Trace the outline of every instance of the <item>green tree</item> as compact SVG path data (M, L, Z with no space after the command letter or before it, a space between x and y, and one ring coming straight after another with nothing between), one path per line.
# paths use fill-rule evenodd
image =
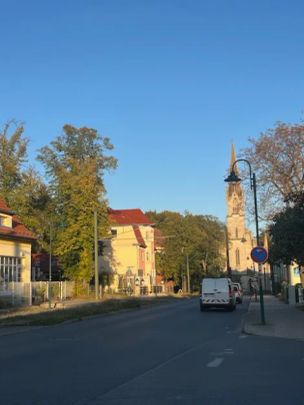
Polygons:
M37 241L34 250L39 251L48 251L50 234L49 227L49 219L53 210L53 203L48 186L43 181L36 171L30 168L22 173L20 185L13 190L12 189L11 195L12 205L23 223L34 233L37 238Z
M37 238L37 243L36 250L45 249L48 242L49 236L46 231L45 220L51 211L51 197L48 188L34 169L27 165L27 153L28 139L24 137L24 127L12 121L5 125L3 129L0 133L0 195L6 202L17 214L21 221L31 230L32 230Z
M22 168L27 159L27 149L28 141L24 136L24 126L13 121L6 123L0 134L0 194L2 198L4 198L9 205L14 206L14 202L12 195L22 182L22 174L23 170Z
M38 159L44 164L49 181L54 205L54 210L51 220L55 229L56 235L54 242L54 251L60 258L66 276L77 281L88 281L92 277L94 229L93 217L94 211L97 211L99 219L99 231L101 235L107 230L107 202L105 198L105 189L103 178L105 171L116 168L117 162L113 156L106 156L106 151L113 148L110 142L109 138L100 136L95 129L83 127L77 128L67 124L63 128L63 134L52 141L51 145L40 149Z
M197 215L193 215L187 212L183 215L175 212L165 211L160 213L152 212L148 212L147 214L161 232L163 249L156 256L157 271L167 279L174 279L177 284L181 285L183 277L186 277L186 261L188 256L192 288L198 288L200 281L206 274L214 276L218 276L222 273L225 263L223 255L224 249L224 226L216 218L209 216Z
M297 263L302 269L304 265L304 252L303 248L304 244L304 193L300 193L295 196L294 194L292 203L274 217L273 222L270 226L271 243L270 252L270 259L273 263L277 262L281 262L288 266L293 262ZM304 287L304 279L301 271L301 280Z

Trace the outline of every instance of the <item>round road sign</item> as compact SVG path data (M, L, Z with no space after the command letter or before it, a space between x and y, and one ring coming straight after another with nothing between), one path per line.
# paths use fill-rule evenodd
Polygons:
M251 257L254 262L259 263L264 263L268 258L268 252L265 248L261 247L257 246L259 247L254 247L251 251Z

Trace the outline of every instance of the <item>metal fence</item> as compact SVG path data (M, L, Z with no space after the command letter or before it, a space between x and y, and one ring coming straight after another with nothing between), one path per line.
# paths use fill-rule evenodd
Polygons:
M12 282L0 283L0 306L25 306L38 305L49 300L49 294L52 300L57 301L64 301L71 298L75 295L75 283L68 281L49 282L47 281L37 281L35 282L30 282L26 283L22 282Z

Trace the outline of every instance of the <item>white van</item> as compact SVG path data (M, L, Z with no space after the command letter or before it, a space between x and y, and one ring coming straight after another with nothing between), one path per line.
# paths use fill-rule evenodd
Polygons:
M200 306L200 310L203 311L208 308L214 307L217 308L225 308L231 311L235 310L236 306L236 300L232 284L231 279L227 278L204 278L201 283Z

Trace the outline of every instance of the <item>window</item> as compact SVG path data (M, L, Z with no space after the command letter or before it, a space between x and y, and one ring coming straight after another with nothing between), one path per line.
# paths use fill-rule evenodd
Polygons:
M150 255L149 252L146 252L146 260L148 263L150 259Z
M240 254L239 249L236 249L235 253L236 255L236 265L239 266L240 264Z
M239 210L239 208L238 199L236 198L234 198L233 203L233 214L238 214Z
M111 229L111 232L112 236L117 236L117 229Z
M21 258L17 257L0 256L0 281L3 282L13 282L11 281L20 282L21 280Z
M236 228L235 231L235 238L238 239L238 228Z

